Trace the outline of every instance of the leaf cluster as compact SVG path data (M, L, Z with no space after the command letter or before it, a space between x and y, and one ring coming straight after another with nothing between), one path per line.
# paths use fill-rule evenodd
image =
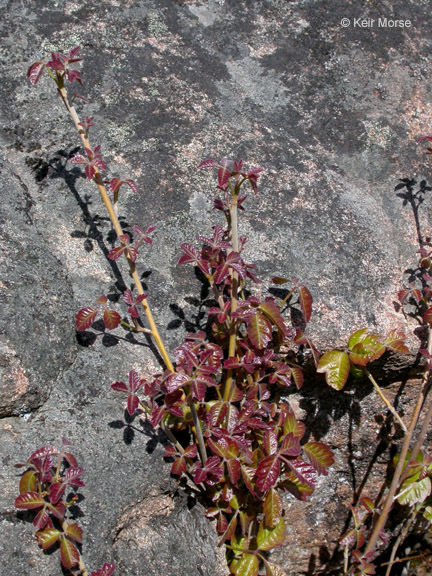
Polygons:
M19 489L19 495L15 500L15 507L21 510L35 512L33 523L37 540L43 550L48 550L56 546L59 548L61 564L67 570L77 573L83 574L84 565L82 561L79 548L82 543L82 529L71 517L71 507L77 503L79 497L77 490L85 485L81 478L84 471L78 465L74 456L70 451L70 443L64 439L62 449L52 445L42 447L32 453L26 463L16 466L27 468L20 480ZM114 570L114 565L105 563L102 569L92 572L89 576L111 576Z
M248 181L256 194L259 168L242 171L243 163L224 158L220 161L211 160L201 163L200 168L217 167L217 186L224 196L215 200L215 207L226 215L226 227L215 225L211 237L197 236L200 246L184 242L179 264L191 264L203 273L214 296L214 304L209 307L209 332L187 333L184 343L175 350L173 367L151 377L141 378L135 370L130 371L127 382L116 381L111 388L127 396L127 408L131 417L140 408L155 427L162 423L174 432L180 430L187 431L189 442L174 442L166 448L165 456L172 459L172 474L186 478L196 486L207 504L206 515L215 519L221 542L226 543L231 573L240 576L256 576L262 561L268 576L282 572L266 559L266 553L283 542L285 530L285 522L280 491L288 491L300 500L306 500L314 491L318 475L326 474L334 456L325 444L313 441L303 443L304 424L298 421L288 401L280 393L293 386L298 390L303 384L303 372L296 362L296 331L291 324L287 299L250 295L245 283L258 281L253 267L243 259L245 239L236 240L236 231L233 226L233 204L243 208L247 195L239 190ZM312 299L306 287L295 283L292 292L297 291L305 326L311 315ZM277 278L279 284L290 280Z

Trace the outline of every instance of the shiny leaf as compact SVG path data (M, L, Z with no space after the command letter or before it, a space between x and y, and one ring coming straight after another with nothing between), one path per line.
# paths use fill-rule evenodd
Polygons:
M67 569L71 569L79 563L80 556L77 548L67 537L62 537L60 544L60 554L61 564Z
M236 559L231 563L230 568L234 576L257 576L259 568L259 562L257 556L253 554L245 553L238 560Z
M257 542L259 550L268 551L278 546L283 543L284 538L285 534L285 524L283 518L280 518L278 524L273 528L268 528L262 523L259 528L257 536Z
M21 495L27 492L36 492L37 488L37 481L38 475L35 470L29 470L24 473L20 480L19 487L19 491Z
M60 531L54 528L45 528L47 529L37 531L35 535L38 541L38 544L45 550L49 549L53 545L60 539L61 533Z
M326 444L314 441L311 441L306 443L303 447L304 451L312 466L316 469L318 473L323 475L327 475L329 467L334 463L334 459L333 454L330 449Z
M264 503L264 520L266 527L270 528L274 528L278 523L282 515L283 507L282 500L278 492L272 487L267 494Z
M75 325L78 331L84 331L88 329L94 322L96 318L98 312L98 308L91 306L79 310L75 317Z
M320 358L317 369L317 372L321 373L325 373L326 380L328 385L337 390L341 390L344 386L348 378L350 367L350 363L348 355L345 352L333 350L326 353Z
M249 319L248 324L247 332L250 339L253 345L260 350L266 348L272 338L272 327L270 322L264 314L256 313Z

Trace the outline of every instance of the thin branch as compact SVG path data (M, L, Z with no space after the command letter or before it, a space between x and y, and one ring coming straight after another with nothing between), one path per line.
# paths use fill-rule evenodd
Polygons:
M380 387L372 375L366 367L365 372L366 374L373 385L377 393L390 411L395 419L396 419L405 433L408 431L403 421L392 405L386 397L382 391Z

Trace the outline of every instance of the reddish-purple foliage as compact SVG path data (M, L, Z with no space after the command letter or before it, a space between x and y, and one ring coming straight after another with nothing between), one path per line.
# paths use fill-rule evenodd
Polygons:
M79 563L81 558L78 546L82 544L82 530L77 523L68 518L68 508L77 501L78 497L76 490L84 485L82 479L83 469L78 466L75 458L70 452L70 443L64 439L62 449L49 445L36 450L25 463L16 466L28 468L21 477L19 489L20 493L15 500L15 507L21 510L30 510L35 513L33 524L35 528L37 541L44 551L58 545L61 563L66 570L73 570ZM101 571L94 573L100 576L111 576L115 567L111 564L105 564ZM64 502L67 493L69 500ZM71 497L71 491L76 493Z
M228 196L233 195L243 203L246 197L240 195L240 187L248 181L256 192L256 182L261 169L243 171L243 163L223 159L219 162L210 159L201 164L201 168L215 167L218 171L218 186L226 195L221 205L227 217L227 226L215 225L211 236L198 236L200 248L186 242L181 245L182 254L177 263L195 265L205 276L215 298L209 307L208 332L187 333L185 341L174 352L174 368L144 381L131 371L128 383L114 382L113 389L127 395L127 410L132 415L141 406L154 426L169 421L175 429L189 429L191 442L185 449L176 445L167 447L165 455L173 460L171 472L179 476L185 474L205 490L209 504L207 515L214 518L222 540L235 547L240 538L245 538L245 549L254 549L259 554L280 544L283 538L283 524L281 504L276 489L289 491L297 498L305 500L313 493L318 474L326 474L333 461L332 453L326 444L312 441L301 444L306 427L297 420L288 402L278 400L280 389L292 386L301 387L303 380L302 370L295 362L295 332L290 324L290 315L284 314L294 303L285 298L247 296L244 289L248 279L257 280L242 257L245 239L238 242L239 252L232 248ZM296 281L291 293L296 292L305 327L312 313L312 297L305 286ZM239 548L235 553L227 553L232 568L248 555ZM132 292L127 290L123 296L130 307L129 313L135 313ZM130 240L125 238L117 251L127 250ZM300 345L308 347L308 340L303 334ZM237 288L236 299L233 298L234 275ZM202 440L196 435L196 426L201 428ZM255 576L258 572L258 565L249 574ZM279 283L289 282L281 278ZM273 573L268 566L267 574Z

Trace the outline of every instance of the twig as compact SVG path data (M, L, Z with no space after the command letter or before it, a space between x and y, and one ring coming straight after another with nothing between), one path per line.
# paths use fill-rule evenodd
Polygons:
M373 385L377 393L390 411L395 419L396 419L405 433L408 431L403 421L392 405L386 397L382 391L380 387L372 375L366 367L365 372L369 379Z

